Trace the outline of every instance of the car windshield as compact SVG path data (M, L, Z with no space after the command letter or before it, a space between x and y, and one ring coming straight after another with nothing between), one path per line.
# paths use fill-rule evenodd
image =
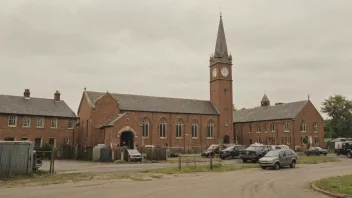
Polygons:
M319 149L323 149L319 147L315 147L315 148L321 150Z
M247 150L261 150L264 148L260 146L251 146L246 149Z
M235 146L231 146L229 148L228 146L225 150L224 148L225 151L233 150Z
M271 150L273 151L269 151L265 156L266 157L278 157L280 152L280 150Z
M217 145L212 145L206 150L212 150L217 148L219 146Z
M137 151L139 150L128 150L128 153L134 155L139 155L141 154Z

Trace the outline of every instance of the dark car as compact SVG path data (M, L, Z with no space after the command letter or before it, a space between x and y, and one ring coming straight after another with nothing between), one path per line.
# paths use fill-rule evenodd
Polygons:
M241 152L245 149L246 149L246 146L238 145L233 145L221 151L220 152L220 158L224 160L224 159L228 159L229 158L233 159L240 156Z
M202 158L203 157L205 157L216 156L214 155L219 154L219 146L220 145L214 144L212 145L205 151L201 153ZM222 145L222 149L226 149L226 146L224 145Z
M307 156L314 155L318 155L316 156L323 155L327 155L328 153L326 149L323 149L319 147L310 147L309 149L304 152Z
M256 162L272 149L272 147L271 146L261 145L252 145L242 151L241 154L241 158L245 164L248 161Z

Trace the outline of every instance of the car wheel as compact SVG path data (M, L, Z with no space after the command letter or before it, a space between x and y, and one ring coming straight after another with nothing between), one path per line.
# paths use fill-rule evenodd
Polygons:
M348 151L347 153L347 157L350 158L352 158L352 154L351 151Z
M296 164L296 162L297 161L293 160L290 166L291 168L295 168Z
M266 167L261 166L262 169L266 169Z
M279 170L280 169L280 165L279 162L276 162L274 166L275 171L276 170Z
M326 153L323 155L326 156L328 154Z
M245 163L248 161L246 159L242 159L244 164Z

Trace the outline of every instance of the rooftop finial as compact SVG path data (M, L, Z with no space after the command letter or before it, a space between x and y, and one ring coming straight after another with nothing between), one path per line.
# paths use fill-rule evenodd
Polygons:
M86 91L86 85L84 88L84 91Z
M308 93L308 100L310 100L310 95Z

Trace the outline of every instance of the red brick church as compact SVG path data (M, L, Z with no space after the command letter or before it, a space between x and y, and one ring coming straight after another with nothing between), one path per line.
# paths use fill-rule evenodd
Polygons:
M183 99L137 95L90 91L84 90L79 107L78 112L80 119L80 127L76 141L78 145L87 146L94 146L98 144L106 144L112 147L125 145L131 148L140 147L146 145L178 147L185 150L195 148L207 147L220 141L223 143L234 143L233 128L233 116L232 109L233 105L232 82L232 57L228 52L222 18L220 19L214 55L211 56L208 67L205 65L203 69L209 69L210 91L210 100Z

